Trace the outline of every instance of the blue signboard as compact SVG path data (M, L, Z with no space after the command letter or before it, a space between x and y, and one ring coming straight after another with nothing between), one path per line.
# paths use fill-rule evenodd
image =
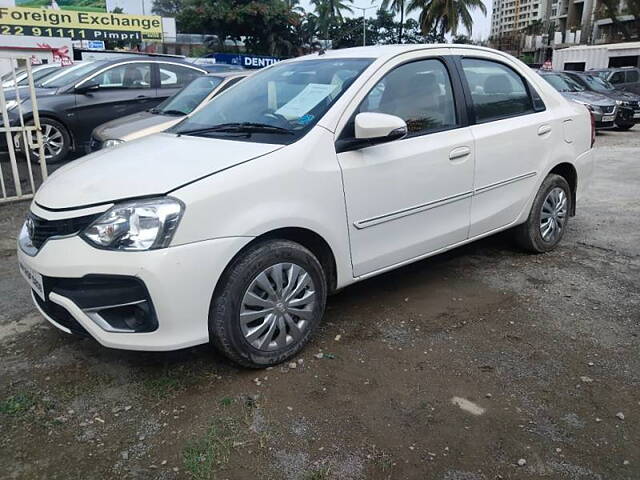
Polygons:
M215 54L208 55L209 58L214 58L217 63L237 65L244 68L253 69L262 68L276 63L281 60L277 57L263 56L257 55L235 54L217 53Z

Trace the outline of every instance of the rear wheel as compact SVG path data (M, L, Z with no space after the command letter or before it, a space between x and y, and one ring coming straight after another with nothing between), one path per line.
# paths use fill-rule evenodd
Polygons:
M556 174L550 174L543 182L535 198L527 221L523 224L516 227L516 240L526 250L537 253L548 252L555 248L564 236L572 207L571 203L572 199L570 187L564 177Z
M317 258L308 250L297 243L286 240L267 240L251 247L232 262L221 278L210 308L209 321L210 338L214 346L232 361L246 367L259 368L281 363L294 355L304 347L321 320L326 303L327 285L325 274Z

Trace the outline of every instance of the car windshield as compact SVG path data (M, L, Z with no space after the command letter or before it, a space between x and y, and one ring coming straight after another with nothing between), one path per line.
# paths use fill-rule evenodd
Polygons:
M190 83L174 95L163 102L153 109L153 113L172 115L187 115L197 108L206 97L217 87L222 83L223 78L215 76L203 76L195 79Z
M61 72L54 74L39 85L44 88L59 88L76 82L82 79L85 75L106 63L103 61L91 61L87 62L83 62L79 64L64 68Z
M281 63L254 74L214 99L204 107L171 129L173 133L192 135L212 136L260 142L285 144L294 142L307 133L372 61L371 59L332 59L328 58Z
M607 92L615 90L615 89L611 83L604 79L593 75L580 75L580 77L587 86L592 90L600 92Z
M580 92L586 89L577 82L566 75L562 74L544 74L543 78L557 90L560 92Z

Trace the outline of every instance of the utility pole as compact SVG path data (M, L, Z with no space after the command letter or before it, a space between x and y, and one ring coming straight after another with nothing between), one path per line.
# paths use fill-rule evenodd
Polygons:
M368 7L363 7L353 6L353 8L357 9L362 10L363 22L363 46L366 46L366 18L365 14L366 10L377 8L376 4Z

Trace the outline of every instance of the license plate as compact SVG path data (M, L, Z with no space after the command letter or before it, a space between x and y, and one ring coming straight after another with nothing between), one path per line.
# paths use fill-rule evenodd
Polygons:
M46 300L44 293L42 275L36 272L25 265L19 262L19 268L21 273L26 280L35 292L44 300Z
M633 118L640 118L640 112L636 113L634 113Z
M609 122L614 120L614 116L612 115L602 116L602 122Z

